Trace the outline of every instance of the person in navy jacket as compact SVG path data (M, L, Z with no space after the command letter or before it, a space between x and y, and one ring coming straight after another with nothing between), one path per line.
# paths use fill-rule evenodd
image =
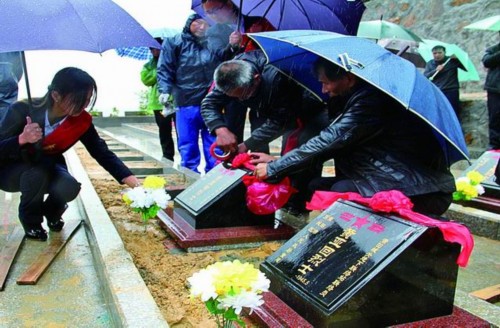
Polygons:
M33 99L32 104L26 101L18 101L11 106L0 124L0 189L9 192L22 192L19 207L19 218L28 238L45 241L48 233L42 228L43 217L46 216L48 228L52 231L61 231L64 224L61 216L67 207L67 203L76 198L80 190L80 184L69 172L62 154L80 140L93 158L118 181L132 187L139 185L139 181L126 166L107 146L104 140L100 138L92 122L92 117L85 109L93 108L97 95L97 87L94 79L87 73L78 68L67 67L56 73L45 97ZM48 197L44 200L46 193Z

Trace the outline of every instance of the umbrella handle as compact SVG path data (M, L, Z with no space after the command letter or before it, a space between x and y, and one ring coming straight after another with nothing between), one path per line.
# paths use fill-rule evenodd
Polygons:
M430 81L434 81L433 80L440 71L436 71L429 79ZM444 66L448 65L447 64L451 59L451 57L447 59L443 65Z

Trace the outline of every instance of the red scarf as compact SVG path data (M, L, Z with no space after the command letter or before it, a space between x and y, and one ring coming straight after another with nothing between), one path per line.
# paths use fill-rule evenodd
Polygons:
M311 200L307 205L307 209L312 210L323 210L327 208L337 200L342 199L356 202L369 207L376 211L387 213L396 213L403 218L416 223L429 227L437 227L443 234L444 239L449 242L456 242L463 246L456 263L463 267L467 266L472 251L474 246L474 240L467 227L461 224L454 222L443 222L412 211L413 205L408 197L399 191L395 190L377 192L372 197L364 198L360 194L352 192L341 193L325 191L316 191Z
M51 134L44 138L42 145L43 151L46 154L61 154L63 153L77 142L80 138L89 128L92 122L92 117L88 112L84 111L78 116L68 116L61 125L56 128Z

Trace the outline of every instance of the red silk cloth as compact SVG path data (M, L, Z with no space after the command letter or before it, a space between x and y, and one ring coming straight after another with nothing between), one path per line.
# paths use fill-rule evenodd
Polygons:
M290 179L286 177L277 184L273 184L263 181L252 175L246 175L241 178L247 188L246 197L246 205L251 212L258 215L262 215L271 214L285 205L292 194L297 191L291 186ZM235 156L231 163L232 168L242 168L251 171L255 169L254 165L250 163L251 157L248 153L243 153Z
M341 193L325 191L316 191L313 196L310 202L307 203L307 209L312 210L324 210L339 199L349 200L367 206L376 211L387 213L395 213L407 220L429 227L436 227L441 231L445 240L451 243L459 243L462 247L461 251L457 259L457 264L462 267L466 267L474 246L474 240L467 227L461 224L454 222L443 222L412 211L413 204L408 197L399 191L394 190L375 193L372 197L364 198L360 194L352 192Z
M92 122L92 117L88 112L84 111L79 116L67 116L64 122L54 130L51 134L44 138L42 145L43 151L46 154L62 154L79 140L82 135L88 130Z

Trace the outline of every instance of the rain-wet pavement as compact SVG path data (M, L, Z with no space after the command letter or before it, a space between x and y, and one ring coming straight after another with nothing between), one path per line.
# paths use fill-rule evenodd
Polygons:
M5 290L0 293L0 327L103 327L120 326L116 319L121 317L112 301L113 297L106 293L109 281L103 278L98 271L102 271L102 262L96 261L91 251L96 238L89 238L88 226L82 226L74 235L36 285L32 286L18 286L15 282L20 274L42 250L43 243L28 240L23 243L7 281ZM458 283L455 301L456 305L488 321L494 326L500 326L500 307L470 296L470 292L495 285L500 283L500 241L475 236L476 245L468 267L459 270ZM161 151L154 124L146 128L140 126L134 127L130 126L107 128L105 132L128 146L139 150L158 160L161 160ZM17 207L20 195L0 191L0 211L2 218L0 249L4 246L9 232L19 223L17 217ZM81 208L80 201L73 201L64 216L66 220L83 219L86 210ZM83 188L79 199L86 198L88 203L87 188ZM116 292L121 287L111 287L111 293ZM273 144L273 150L280 145L278 141ZM179 164L179 157L176 153L175 163ZM69 157L70 162L75 161L75 155ZM129 294L120 298L132 298ZM101 227L91 227L95 230Z

